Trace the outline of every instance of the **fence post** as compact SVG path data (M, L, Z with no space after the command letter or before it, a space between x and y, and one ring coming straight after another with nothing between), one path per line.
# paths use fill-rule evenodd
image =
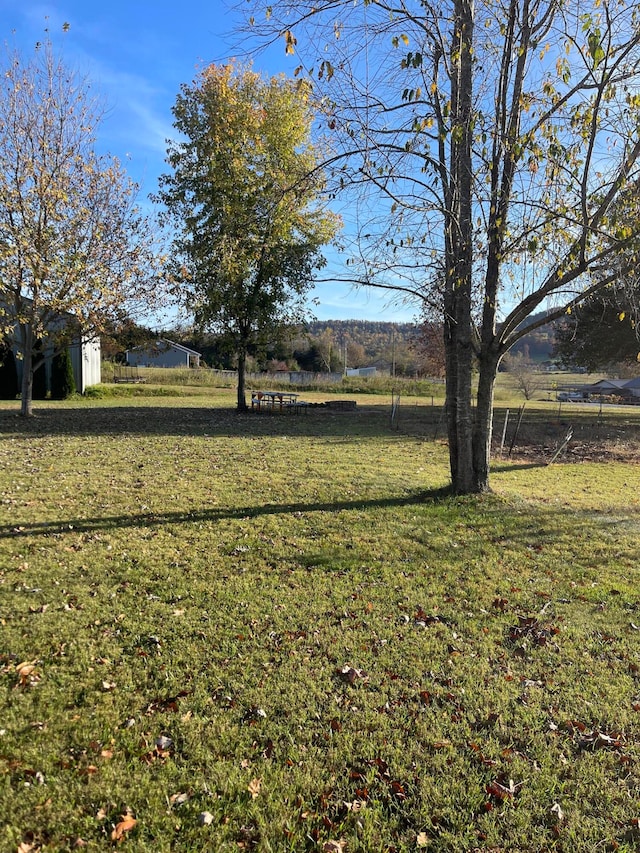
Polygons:
M522 420L525 407L525 403L524 402L520 409L516 426L509 450L508 455L510 457L516 441L519 431Z
M506 436L507 427L509 419L510 410L507 407L505 414L505 418L502 433L499 454L502 458L503 453L505 440Z

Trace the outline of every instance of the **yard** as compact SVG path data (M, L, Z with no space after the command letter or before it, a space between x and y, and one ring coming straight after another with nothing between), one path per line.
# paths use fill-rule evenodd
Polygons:
M40 404L32 422L17 417L17 404L0 403L0 849L10 852L123 849L137 851L328 851L334 853L390 853L394 851L637 851L640 841L640 594L639 590L640 468L636 462L638 411L595 424L596 415L576 409L573 418L600 430L590 451L546 467L554 442L566 431L565 414L539 414L540 429L509 457L496 458L491 496L466 500L447 497L447 455L435 406L403 403L396 429L391 429L388 400L360 398L355 413L315 409L301 416L234 415L232 391L206 389L159 397L140 387L129 396Z

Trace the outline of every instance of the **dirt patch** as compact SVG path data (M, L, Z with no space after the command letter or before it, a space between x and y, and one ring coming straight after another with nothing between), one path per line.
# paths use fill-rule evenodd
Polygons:
M556 461L564 463L588 463L620 462L636 464L640 463L640 425L629 425L623 428L617 427L601 429L587 425L575 425L573 429L573 434L565 449L560 452ZM517 438L509 456L510 443L505 443L503 455L515 460L520 460L542 464L551 461L566 437L569 428L564 424L562 429L557 429L555 436L549 436L549 427L545 425L537 430L530 427ZM494 442L494 455L499 456L499 443Z

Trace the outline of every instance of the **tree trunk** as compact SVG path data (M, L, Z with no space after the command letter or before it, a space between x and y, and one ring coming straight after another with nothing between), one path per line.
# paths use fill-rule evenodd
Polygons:
M491 352L481 357L473 435L473 491L478 493L488 491L490 487L489 477L493 420L493 409L494 389L499 359Z
M22 367L21 398L21 407L20 414L24 417L31 417L33 413L32 399L33 383L33 336L30 324L20 324L20 331L21 343L23 356Z
M451 183L448 195L448 224L445 299L445 347L447 354L447 417L452 485L453 491L459 495L479 491L475 478L473 447L472 380L474 354L471 298L473 270L472 181L472 77L473 9L472 0L456 0L451 55L452 79L452 91L450 167Z
M245 382L246 358L246 353L243 348L237 355L238 363L237 367L238 373L237 398L237 413L247 412L248 408L246 401Z

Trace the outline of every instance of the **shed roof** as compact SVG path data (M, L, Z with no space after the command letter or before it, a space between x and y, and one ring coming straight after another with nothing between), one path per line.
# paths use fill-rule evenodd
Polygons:
M164 344L163 350L174 349L187 354L202 357L201 353L185 346L169 340L167 339L159 339L156 341L135 347L130 350L126 350L129 352L146 351L155 347L158 347L158 344Z

